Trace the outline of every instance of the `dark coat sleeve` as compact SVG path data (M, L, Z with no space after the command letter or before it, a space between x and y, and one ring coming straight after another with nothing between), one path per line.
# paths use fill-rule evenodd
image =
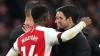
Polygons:
M91 39L91 47L92 55L96 56L100 56L100 47L99 47L94 39Z
M24 33L22 29L22 25L24 24L22 24L18 26L11 32L9 40L9 44L10 48L14 45L13 44L20 35Z
M75 36L76 37L66 42L58 44L59 45L54 45L52 50L53 52L52 51L53 56L91 56L91 53L89 45L87 40L84 35L80 32L79 34Z
M74 42L74 48L73 46L74 49L73 56L91 56L91 52L88 42L86 38L82 32L81 32L76 36L75 41L77 42Z
M89 45L91 49L91 55L94 56L100 56L100 48L93 37L88 33L86 33L88 32L84 30L83 33L86 37L88 41Z

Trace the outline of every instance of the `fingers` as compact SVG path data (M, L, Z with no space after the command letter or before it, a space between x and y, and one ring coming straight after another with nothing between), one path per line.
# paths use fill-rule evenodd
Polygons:
M86 27L87 26L91 25L92 21L90 17L84 17L80 20L83 21L86 23Z
M22 26L22 30L25 32L24 26L23 28Z
M24 24L22 28L22 29L25 33L31 30L32 28L33 27L27 24Z
M89 19L90 20L90 24L93 22L91 21L93 20Z
M23 25L22 29L26 34L27 30L27 29L25 25Z
M88 18L88 25L91 25L92 22L89 16Z

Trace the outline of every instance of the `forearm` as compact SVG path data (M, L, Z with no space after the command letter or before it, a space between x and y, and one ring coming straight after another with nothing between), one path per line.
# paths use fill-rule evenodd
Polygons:
M11 48L7 54L6 56L18 56L18 52L16 51L12 48Z
M86 24L83 22L78 23L77 25L70 29L63 32L61 36L62 41L64 42L69 40L73 38L85 27L86 27Z

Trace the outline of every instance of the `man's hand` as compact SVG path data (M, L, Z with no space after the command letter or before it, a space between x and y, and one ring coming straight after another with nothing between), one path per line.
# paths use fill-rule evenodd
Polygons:
M91 25L92 21L91 21L90 17L84 17L80 20L83 21L84 21L86 25L86 26Z
M22 28L22 29L25 33L31 30L32 28L33 27L27 24L24 24Z

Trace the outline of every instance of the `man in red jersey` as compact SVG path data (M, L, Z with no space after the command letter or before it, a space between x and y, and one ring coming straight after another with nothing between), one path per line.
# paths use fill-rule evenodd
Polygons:
M47 28L43 26L47 26L49 22L49 16L48 18L49 13L48 12L48 8L45 6L40 4L38 5L37 5L33 8L31 12L32 16L34 19L35 24L30 31L27 32L23 34L19 37L17 39L13 46L10 50L6 56L18 56L19 53L21 56L50 56L51 50L53 45L55 44L59 44L60 41L65 42L72 39L74 37L85 27L86 27L86 26L91 24L91 20L89 19L85 19L83 20L78 24L74 27L70 29L63 32L59 32L52 28Z

